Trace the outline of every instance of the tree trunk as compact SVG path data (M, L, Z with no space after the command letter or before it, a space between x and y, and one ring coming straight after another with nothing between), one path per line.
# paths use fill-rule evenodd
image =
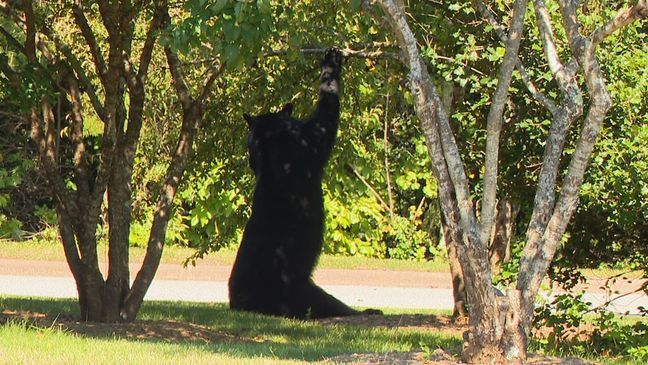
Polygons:
M109 251L108 255L109 265L103 299L104 303L103 321L111 324L120 320L119 314L130 285L129 266L129 241L131 218L131 191L132 165L123 155L123 149L118 146L114 162L121 169L113 169L108 187L108 213Z
M448 262L452 279L454 304L453 307L453 318L456 320L461 321L468 316L464 277L461 267L457 251L457 245L460 243L453 239L453 235L442 216L441 222L442 238L446 247L448 258Z
M499 201L493 232L493 235L489 251L489 259L491 266L491 270L495 276L500 271L501 265L510 261L511 257L511 240L513 235L519 209L519 205L511 203L509 199L504 198Z
M131 289L125 299L121 314L122 318L127 321L133 321L136 316L159 265L165 242L167 226L171 215L172 203L185 170L192 148L194 137L202 117L202 105L198 103L193 103L183 112L183 123L179 142L168 170L167 178L164 185L156 208L147 246L147 252L143 264L134 281ZM179 64L175 64L171 67L179 67Z
M216 79L224 69L223 63L218 70L213 68L209 70L208 75L199 95L194 99L185 80L182 66L175 51L167 45L164 50L176 93L182 105L182 124L178 142L167 171L167 175L155 210L147 247L147 251L143 264L134 281L131 289L126 296L120 316L127 321L131 321L135 319L148 289L158 268L164 247L167 228L171 215L172 204L192 151L194 138L200 124L204 109L204 101L211 87ZM156 17L159 21L161 27L170 26L170 18L166 1L162 1L156 12Z

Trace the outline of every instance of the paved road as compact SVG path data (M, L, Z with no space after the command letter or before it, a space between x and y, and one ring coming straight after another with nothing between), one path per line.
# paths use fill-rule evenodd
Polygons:
M353 306L385 308L436 309L452 309L453 304L451 288L370 286L366 285L346 285L324 284L323 287L330 293L346 303ZM176 300L206 302L227 302L227 286L225 281L190 280L175 280L155 279L146 296L146 300ZM11 295L72 298L77 296L74 280L70 277L53 276L0 275L0 295ZM639 313L638 307L642 306L648 308L648 296L641 294L631 294L613 303L609 308L617 312L629 312L635 314ZM608 300L608 296L600 292L590 292L585 295L584 299L596 306Z
M324 289L349 305L365 307L386 307L422 309L426 308L437 309L452 309L452 289L435 288L389 287L342 285L323 285ZM146 296L146 300L177 300L203 302L228 302L227 282L220 281L154 280ZM38 296L62 298L77 297L76 288L73 279L68 277L28 276L0 275L0 295Z

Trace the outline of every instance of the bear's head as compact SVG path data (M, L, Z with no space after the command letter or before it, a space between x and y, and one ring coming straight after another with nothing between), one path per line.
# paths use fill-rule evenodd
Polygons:
M304 123L291 117L293 105L289 103L280 112L262 114L257 116L243 115L249 127L248 141L249 163L257 178L264 175L280 182L302 174L309 170L308 165L308 142L303 134Z

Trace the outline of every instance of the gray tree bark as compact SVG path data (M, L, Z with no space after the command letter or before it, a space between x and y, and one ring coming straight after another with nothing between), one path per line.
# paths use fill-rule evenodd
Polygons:
M548 12L542 0L534 0L536 19L548 65L561 91L561 99L558 104L536 88L517 56L522 32L527 1L516 0L508 36L481 0L476 0L477 10L494 26L498 35L507 46L487 123L486 171L484 179L484 197L479 223L474 213L460 156L448 122L448 115L418 51L417 41L408 24L403 3L392 0L378 0L370 2L378 5L384 14L384 23L396 38L403 54L403 61L409 68L410 86L416 110L432 161L432 168L439 185L439 197L446 227L446 236L456 243L456 252L464 276L470 319L470 329L464 336L463 360L472 363L502 361L521 363L525 361L530 327L533 317L534 299L577 203L578 193L601 123L610 106L610 99L594 52L597 45L619 28L647 15L646 0L640 0L636 5L620 11L616 17L586 37L580 34L575 1L560 0L561 12L573 59L564 65L559 58ZM514 67L518 69L528 90L553 116L552 125L545 146L543 165L539 175L533 213L527 232L520 273L515 288L508 289L504 297L496 297L490 282L492 276L487 245L491 236L494 223L498 165L497 160L501 119ZM557 184L562 153L569 128L582 113L583 99L577 76L580 71L583 75L591 103L557 199Z

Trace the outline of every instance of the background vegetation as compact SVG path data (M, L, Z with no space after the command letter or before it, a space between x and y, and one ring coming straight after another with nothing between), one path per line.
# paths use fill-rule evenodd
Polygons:
M253 178L247 166L246 133L241 114L272 110L289 101L296 103L296 114L305 117L314 104L318 56L298 49L390 44L388 37L353 10L353 4L332 1L300 2L280 8L279 16L269 26L267 18L242 18L254 30L233 36L225 23L211 24L199 2L185 2L185 19L178 17L174 42L185 45L186 59L196 64L190 78L200 78L214 51L208 47L187 47L194 44L216 43L226 54L250 37L252 42L265 41L254 57L238 54L230 72L225 73L211 95L195 152L183 183L167 238L169 243L198 248L198 254L237 245L250 208ZM429 162L404 82L393 69L400 65L383 54L378 57L346 59L342 123L338 142L326 176L327 236L325 240L325 253L424 260L439 254L439 214L436 199L436 186L428 170ZM591 266L631 261L641 264L646 253L648 210L648 135L646 101L648 59L645 32L638 23L613 36L609 47L602 47L613 104L582 191L582 201L565 240L565 262ZM453 118L470 178L479 185L481 153L485 139L483 121L496 80L491 71L499 64L503 53L488 31L475 32L485 25L473 22L472 5L459 1L442 8L426 3L411 4L419 37L430 42L421 49L430 67L443 76L453 97ZM26 125L14 118L24 103L23 97L0 92L0 131L0 236L18 238L38 232L52 222L52 202L43 186ZM145 245L157 192L168 162L162 156L168 156L179 127L170 79L160 50L155 54L146 92L155 102L147 104L143 130L135 166L132 245ZM548 120L525 92L513 93L505 123L501 157L503 191L506 197L518 203L528 202L539 166ZM612 15L611 11L595 2L588 5L592 25ZM99 119L86 122L87 139L98 138L102 129ZM521 206L518 227L524 227L531 207ZM60 131L62 156L69 144L65 127ZM205 21L196 25L191 13L202 13ZM244 72L236 72L243 62L253 62ZM11 54L3 54L2 62L9 62ZM520 84L514 84L514 90L524 90ZM533 75L540 83L544 75ZM529 42L537 34L528 34ZM539 57L526 53L525 58Z

